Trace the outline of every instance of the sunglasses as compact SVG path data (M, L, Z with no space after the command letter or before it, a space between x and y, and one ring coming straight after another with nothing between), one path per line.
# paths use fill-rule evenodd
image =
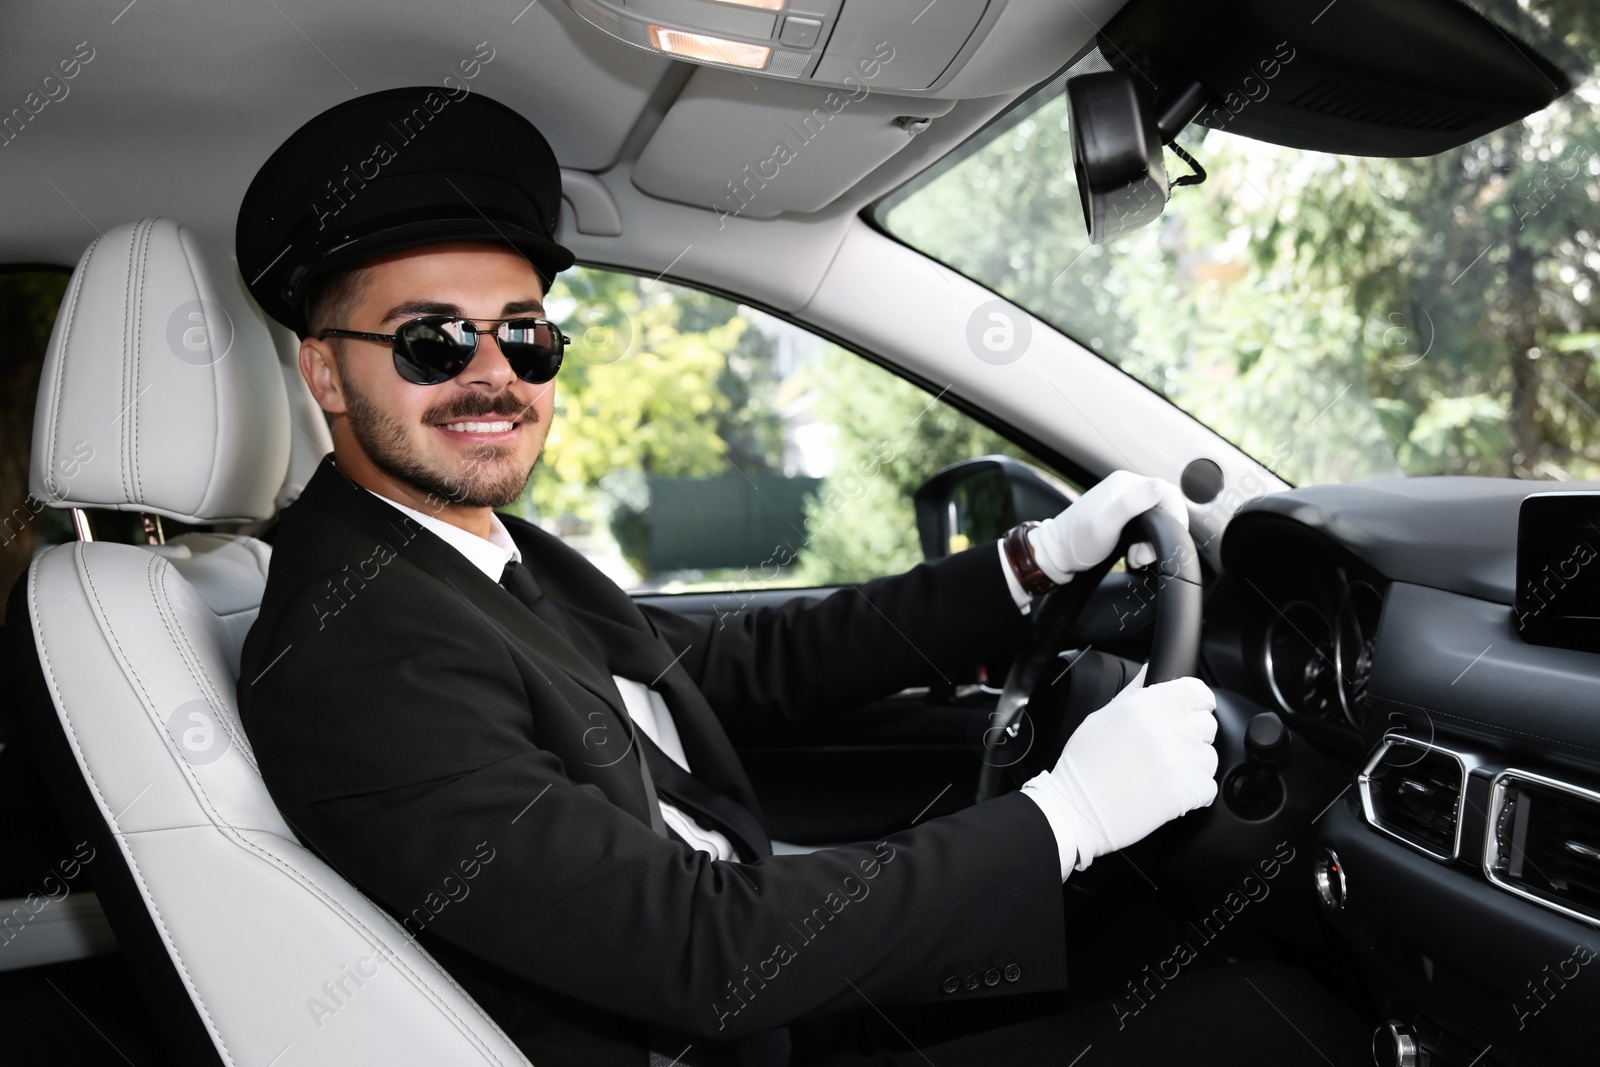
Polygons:
M464 372L477 351L482 330L469 319L440 316L427 316L404 321L392 335L326 328L317 335L318 339L345 338L391 344L396 371L407 381L421 385L438 385ZM492 331L505 358L521 380L537 384L552 381L561 367L565 345L571 341L552 321L536 318L520 318L501 321Z

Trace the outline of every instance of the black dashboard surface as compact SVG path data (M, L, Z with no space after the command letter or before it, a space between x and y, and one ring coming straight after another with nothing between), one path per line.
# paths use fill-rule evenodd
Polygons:
M1317 825L1323 860L1339 872L1337 898L1323 910L1353 952L1380 1018L1397 1020L1428 1036L1438 1063L1542 1067L1593 1062L1600 1026L1592 977L1554 1002L1536 982L1582 944L1592 959L1600 858L1600 654L1527 643L1513 624L1519 510L1524 497L1538 492L1600 489L1600 484L1463 478L1422 478L1299 488L1248 502L1227 527L1220 553L1225 567L1207 605L1204 653L1218 683L1280 709L1297 733L1343 764L1351 784ZM1386 741L1434 751L1433 764L1407 753L1384 767L1404 801L1387 807L1382 785L1363 784L1356 772L1373 775ZM1498 793L1507 774L1560 787L1542 794ZM1448 847L1428 849L1430 831L1455 834ZM1437 767L1454 761L1460 772L1436 777Z
M1561 483L1485 478L1418 478L1298 488L1247 502L1227 528L1221 551L1228 580L1208 610L1206 650L1218 680L1290 715L1290 722L1357 759L1378 742L1389 725L1412 720L1501 752L1600 773L1600 655L1526 643L1512 623L1519 509L1524 498L1539 491L1600 489L1600 483Z
M1222 548L1224 565L1232 571L1276 537L1284 519L1322 534L1390 580L1425 586L1500 604L1513 604L1516 575L1517 522L1522 499L1534 493L1553 491L1600 490L1600 482L1559 482L1471 477L1422 477L1357 483L1308 486L1257 498L1244 504L1228 525Z

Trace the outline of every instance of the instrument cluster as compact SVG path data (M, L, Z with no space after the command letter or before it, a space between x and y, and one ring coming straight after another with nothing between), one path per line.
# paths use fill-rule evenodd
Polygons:
M1309 717L1360 731L1362 726L1365 695L1383 596L1378 586L1341 568L1279 598L1264 593L1263 627L1255 637L1257 666L1277 708L1292 715Z

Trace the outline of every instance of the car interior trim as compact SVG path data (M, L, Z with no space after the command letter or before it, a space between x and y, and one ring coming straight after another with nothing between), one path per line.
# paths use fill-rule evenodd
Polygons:
M1372 828L1439 861L1450 862L1460 857L1463 826L1461 815L1465 802L1467 786L1471 773L1481 763L1474 755L1439 744L1395 733L1385 735L1357 777L1357 787L1364 817ZM1374 775L1386 755L1395 747L1411 747L1452 757L1461 770L1456 793L1456 815L1450 853L1438 852L1385 826L1377 811L1373 794Z
M1527 888L1501 874L1501 834L1496 831L1500 821L1506 813L1512 785L1517 782L1528 782L1575 796L1595 805L1597 824L1600 824L1600 792L1560 779L1513 767L1499 771L1491 781L1482 863L1483 873L1490 882L1501 889L1546 908L1586 923L1595 924L1597 917Z

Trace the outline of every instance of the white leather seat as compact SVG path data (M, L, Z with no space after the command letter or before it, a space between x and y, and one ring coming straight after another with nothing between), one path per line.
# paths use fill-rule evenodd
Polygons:
M485 1013L394 920L302 845L270 800L236 715L235 684L242 641L258 610L270 555L269 545L249 537L194 533L158 548L82 540L37 555L26 576L26 601L39 663L36 721L59 734L56 769L70 793L95 850L95 884L130 962L183 1058L260 1067L317 1064L526 1064L527 1060ZM116 228L88 247L73 275L46 355L38 398L30 489L56 506L136 511L198 524L245 524L269 518L284 482L290 454L289 403L267 325L226 258L206 253L193 232L170 220L152 219Z

